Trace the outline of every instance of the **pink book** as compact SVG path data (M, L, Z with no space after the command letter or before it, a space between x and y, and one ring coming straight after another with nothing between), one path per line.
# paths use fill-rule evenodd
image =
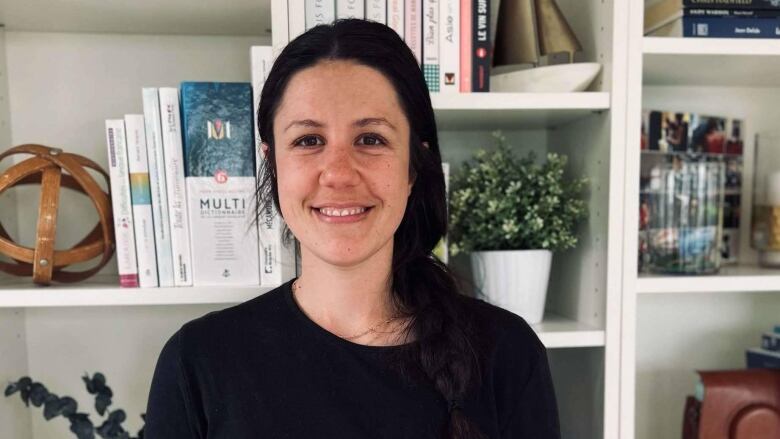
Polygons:
M422 0L405 0L405 30L404 39L407 44L412 50L419 65L422 65Z
M472 33L473 32L472 21L473 7L472 0L460 0L460 92L469 94L472 90Z

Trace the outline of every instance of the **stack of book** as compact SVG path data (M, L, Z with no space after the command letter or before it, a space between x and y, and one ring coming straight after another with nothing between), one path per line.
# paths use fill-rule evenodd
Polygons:
M673 36L715 38L780 38L780 3L776 0L661 0L648 3L645 10L644 31L647 36Z
M773 332L769 332L762 334L761 348L756 348L748 349L746 353L747 368L767 368L780 369L780 325L776 325Z
M277 286L294 275L294 251L281 245L281 220L272 212L275 228L262 230L262 242L275 242L280 250L274 253L262 252L255 217L255 187L258 168L256 164L252 88L248 83L184 82L180 88L143 88L143 113L105 121L116 234L118 272L121 287L153 287L221 285L246 285Z
M485 0L371 0L362 1L347 0L290 0L279 5L280 9L287 9L287 20L280 20L286 29L274 29L274 56L290 41L316 25L330 23L336 19L347 18L365 19L386 24L398 33L412 50L425 76L429 91L445 93L472 92L488 92L492 50L499 3Z

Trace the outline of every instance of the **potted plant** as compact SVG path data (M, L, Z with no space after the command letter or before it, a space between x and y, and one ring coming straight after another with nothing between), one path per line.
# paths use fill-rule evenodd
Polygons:
M488 301L520 315L531 325L542 320L553 252L573 248L577 242L575 231L576 223L586 216L586 204L580 197L588 179L564 179L564 172L568 157L549 152L544 163L538 164L533 152L522 158L516 157L500 132L493 132L497 147L490 152L481 149L452 176L450 200L450 251L453 256L461 252L470 252L472 269L475 281Z

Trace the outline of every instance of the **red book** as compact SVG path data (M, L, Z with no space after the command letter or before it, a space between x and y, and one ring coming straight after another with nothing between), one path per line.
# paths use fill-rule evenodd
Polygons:
M473 29L472 24L473 6L474 0L460 0L460 92L465 93L471 92L472 88L472 37Z

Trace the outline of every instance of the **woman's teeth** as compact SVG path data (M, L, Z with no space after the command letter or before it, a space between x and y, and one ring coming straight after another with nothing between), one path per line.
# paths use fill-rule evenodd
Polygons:
M366 207L358 207L356 208L337 209L335 208L319 208L319 212L326 216L338 217L343 216L354 215L362 213L366 211Z

